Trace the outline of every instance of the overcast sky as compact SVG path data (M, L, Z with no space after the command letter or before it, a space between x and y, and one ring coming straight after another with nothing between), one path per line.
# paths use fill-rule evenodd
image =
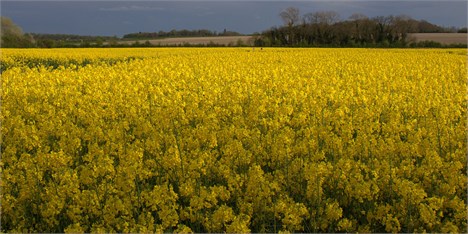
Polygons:
M134 0L128 1L75 1L66 0L58 1L46 1L32 0L28 1L16 0L1 0L1 15L10 18L26 32L67 34L121 36L128 33L141 32L169 31L173 29L206 29L220 32L225 29L247 34L262 31L274 26L278 26L282 23L278 13L290 6L299 8L302 14L318 11L326 11L330 10L338 12L342 19L347 19L352 13L361 13L370 17L377 16L399 15L403 14L408 15L418 20L424 19L432 23L443 26L467 27L467 11L468 4L466 0L444 0L432 1L410 0L389 1L377 0L370 1L354 0L326 1L293 1L289 0L277 1L258 0L254 1L230 1L226 0L210 1L198 1L194 0L178 1L138 1Z

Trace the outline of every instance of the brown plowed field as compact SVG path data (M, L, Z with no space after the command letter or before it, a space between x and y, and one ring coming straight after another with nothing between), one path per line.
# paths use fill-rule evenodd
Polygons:
M409 39L415 41L415 42L426 41L433 41L438 42L442 44L467 44L467 38L468 34L466 33L412 33L414 34L409 34Z

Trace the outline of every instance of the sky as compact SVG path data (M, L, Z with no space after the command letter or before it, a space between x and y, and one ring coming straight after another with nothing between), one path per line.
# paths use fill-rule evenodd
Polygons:
M238 1L226 0L209 1L189 0L162 1L158 0L146 1L129 0L125 1L113 0L94 1L90 0L63 0L59 1L21 0L0 0L0 11L2 16L9 17L27 33L45 33L113 36L121 37L125 34L139 32L151 32L187 29L206 29L219 32L226 30L249 34L266 30L274 26L280 26L282 22L279 13L284 9L291 6L299 9L301 14L320 11L336 11L342 19L346 19L354 13L361 13L370 17L394 15L407 15L418 20L423 19L435 24L446 27L467 27L467 20L468 2L464 0L398 0L394 1L380 0L324 0L294 1L290 0L276 1L261 0L253 1L242 0Z

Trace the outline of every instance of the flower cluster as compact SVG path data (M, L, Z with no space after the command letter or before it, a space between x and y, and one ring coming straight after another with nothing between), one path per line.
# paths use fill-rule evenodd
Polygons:
M268 49L252 51L240 48L171 49L107 49L3 50L2 63L9 64L2 72L1 87L1 229L7 232L358 232L464 232L467 228L467 166L466 149L467 103L467 50L349 49ZM53 66L43 63L53 61Z

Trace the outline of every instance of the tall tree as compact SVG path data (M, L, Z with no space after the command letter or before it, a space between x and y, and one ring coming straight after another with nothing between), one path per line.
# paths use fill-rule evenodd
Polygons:
M1 29L0 33L2 36L5 35L10 35L21 36L24 34L22 29L17 25L9 18L8 17L0 16L1 20Z
M305 16L309 22L309 23L316 24L331 25L339 21L340 17L338 13L334 11L318 11L320 12L310 13L306 14Z
M361 13L354 13L348 18L353 22L354 26L352 31L351 29L352 34L351 37L353 38L355 42L360 43L361 43L366 40L366 31L368 32L372 30L368 28L366 28L366 23L369 24L369 18L365 15Z
M0 17L1 25L0 35L1 37L1 42L0 47L32 47L33 45L33 40L31 36L29 35L25 35L22 29L17 25L9 18L2 16Z
M292 7L288 7L280 13L280 17L281 17L284 23L288 28L288 32L289 31L287 40L290 45L294 44L294 37L293 26L297 25L299 23L300 19L300 12L298 8Z
M338 13L333 11L318 11L320 12L309 13L303 16L303 22L312 26L312 31L317 37L319 43L323 43L327 44L332 42L334 36L332 28L333 29L332 25L339 22L340 17Z
M280 12L280 16L286 26L291 27L299 23L300 19L300 12L298 8L293 7L289 7Z

